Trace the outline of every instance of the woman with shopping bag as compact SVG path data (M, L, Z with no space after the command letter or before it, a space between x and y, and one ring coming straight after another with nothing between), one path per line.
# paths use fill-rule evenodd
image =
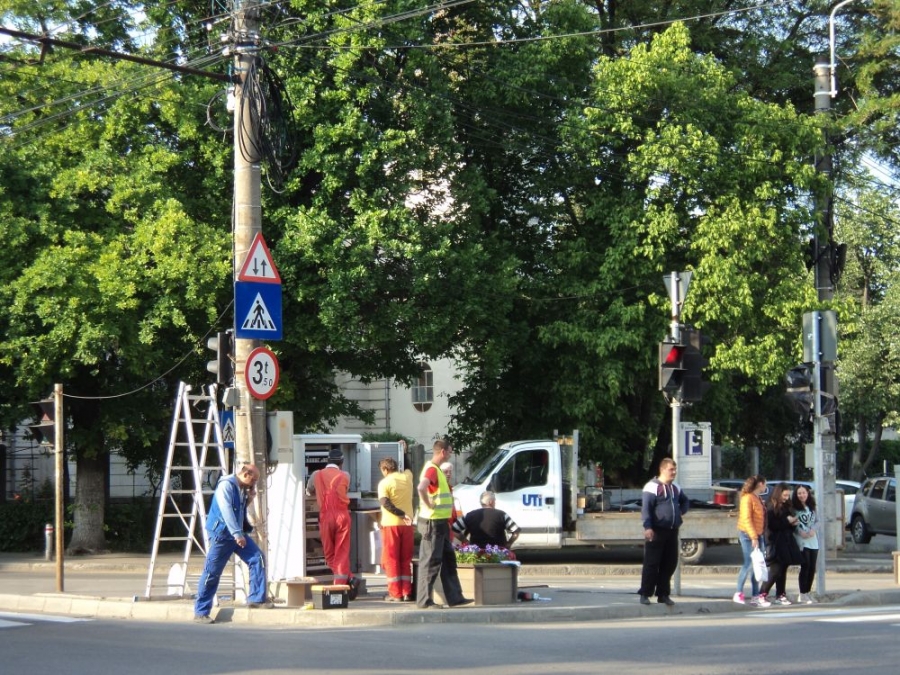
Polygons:
M791 503L792 489L787 483L779 483L772 491L769 498L766 518L768 539L767 544L767 559L769 566L769 579L761 585L760 596L768 599L768 594L774 585L775 590L774 605L792 605L786 594L786 580L788 568L793 565L801 565L802 559L794 535L794 529L799 521L795 514Z
M750 576L752 596L749 605L756 607L769 607L771 603L759 594L760 582L756 574L752 573L753 565L752 555L755 550L765 555L766 510L760 496L766 491L766 479L760 475L754 475L746 479L741 491L738 522L739 538L743 555L743 563L737 579L737 591L733 597L734 603L745 604L743 589L748 576Z

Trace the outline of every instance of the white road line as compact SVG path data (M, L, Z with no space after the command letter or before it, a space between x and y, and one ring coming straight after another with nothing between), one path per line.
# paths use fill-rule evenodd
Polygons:
M876 622L893 621L900 620L900 614L894 613L893 614L873 615L849 617L837 617L820 619L818 621L836 623L853 623Z
M17 627L26 626L32 624L22 622L8 621L0 618L0 629L13 627Z
M0 612L0 620L4 619L9 619L15 621L23 621L27 622L34 621L42 622L71 623L89 621L91 619L45 614L35 614L8 612Z
M799 608L792 610L771 610L762 609L754 612L753 616L765 619L787 619L808 618L820 621L842 622L863 621L883 621L900 619L900 606L890 606L880 608L864 607L830 608L815 609Z

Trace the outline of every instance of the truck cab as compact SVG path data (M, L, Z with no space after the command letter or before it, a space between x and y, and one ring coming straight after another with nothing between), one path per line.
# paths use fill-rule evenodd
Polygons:
M496 507L509 515L520 528L520 535L516 543L516 548L557 548L562 544L564 508L562 457L559 444L551 440L513 441L503 445L472 475L453 488L453 495L462 514L481 508L480 497L485 490L492 490L496 495Z

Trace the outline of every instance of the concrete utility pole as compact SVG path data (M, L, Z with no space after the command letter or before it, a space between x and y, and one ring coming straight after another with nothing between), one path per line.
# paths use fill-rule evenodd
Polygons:
M258 0L232 0L234 17L229 46L234 56L235 89L234 94L234 223L234 263L233 272L235 281L256 235L261 232L261 161L258 124L264 103L254 95L258 76L257 62L261 41L258 23L259 11ZM267 534L265 526L266 502L265 496L267 448L266 443L266 403L251 396L246 386L245 371L249 354L262 344L260 340L235 338L234 343L234 385L238 393L235 409L235 464L252 463L258 466L262 474L257 487L258 497L256 504L256 529L261 549L265 552Z
M814 445L814 473L818 515L824 524L824 541L819 543L825 555L820 555L817 564L817 594L825 594L825 561L836 557L838 538L843 536L843 520L838 516L835 501L836 437L827 418L822 415L822 394L837 396L837 384L833 361L821 359L822 342L821 321L815 320L813 324L813 365L814 416L813 421ZM833 198L830 190L817 201L816 210L820 215L813 242L814 268L814 282L819 302L832 301L834 294L834 273L835 249L833 233ZM815 86L814 97L816 114L830 114L832 93L831 64L821 57L815 63ZM827 147L824 154L816 159L816 169L830 180L832 173L832 157ZM817 320L820 312L815 312Z

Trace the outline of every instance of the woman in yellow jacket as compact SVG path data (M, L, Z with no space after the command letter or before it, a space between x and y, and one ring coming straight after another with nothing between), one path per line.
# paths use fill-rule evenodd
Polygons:
M766 509L761 497L766 491L766 479L760 475L753 475L746 480L741 490L738 521L739 539L743 555L743 563L737 581L737 590L733 598L734 602L744 604L745 600L743 590L748 574L750 575L752 596L749 605L757 607L767 607L771 604L760 594L760 585L752 571L751 552L758 547L765 555Z

